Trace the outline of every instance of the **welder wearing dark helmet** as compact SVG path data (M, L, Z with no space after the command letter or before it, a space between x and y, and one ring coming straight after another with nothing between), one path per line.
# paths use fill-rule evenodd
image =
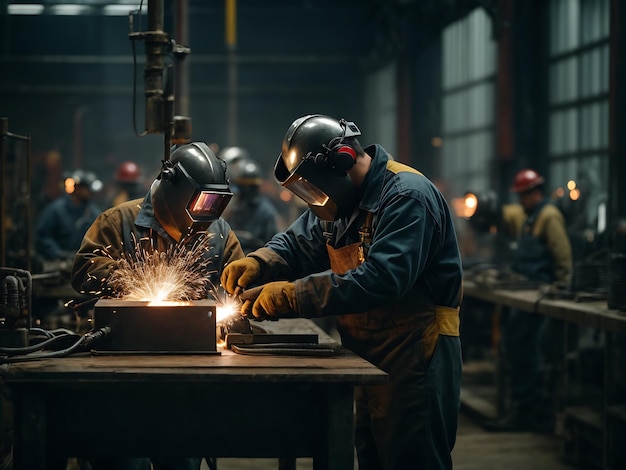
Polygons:
M125 250L135 250L135 240L141 240L160 252L165 252L169 246L187 240L205 232L212 234L211 253L216 272L221 272L223 263L244 256L239 243L226 221L220 217L232 195L227 182L225 163L216 157L205 143L194 142L175 149L168 160L163 163L162 170L143 199L135 199L111 208L101 214L87 232L75 258L72 283L76 290L87 293L101 291L112 269L117 266L116 260L122 258ZM94 254L105 247L111 258ZM217 284L219 279L212 279Z
M226 266L221 277L222 285L231 293L242 292L242 313L261 319L292 316L311 317L334 316L343 345L388 373L389 383L382 385L357 387L355 440L360 469L452 468L451 452L455 442L460 402L461 354L459 335L459 309L462 275L460 255L451 215L444 197L425 176L413 168L392 160L383 147L375 144L363 149L357 138L361 133L355 123L320 115L308 115L294 121L285 135L275 169L276 180L304 200L310 207L285 232L275 235L265 246Z
M224 264L243 257L244 253L234 233L227 222L220 217L232 195L227 182L225 162L214 155L207 145L201 142L195 142L176 148L171 154L170 159L163 162L162 170L143 199L136 199L108 209L99 216L88 230L75 258L72 274L72 285L77 291L92 294L116 296L116 292L111 292L107 283L109 276L118 265L118 261L126 256L133 256L135 251L135 240L140 241L144 249L155 249L162 253L174 244L196 241L197 237L210 236L210 248L203 256L211 260L214 273L210 273L212 283L219 286L219 275ZM150 459L97 459L92 462L93 469L133 468L150 469ZM190 458L169 462L152 461L153 468L200 469L201 458ZM111 256L106 256L103 250Z

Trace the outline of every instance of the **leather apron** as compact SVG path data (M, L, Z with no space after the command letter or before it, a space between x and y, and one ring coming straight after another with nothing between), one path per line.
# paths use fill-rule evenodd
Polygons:
M459 308L421 305L415 307L414 311L398 311L393 305L356 314L336 315L336 325L344 346L389 374L389 382L380 385L358 386L355 390L356 412L355 441L360 470L373 469L452 469L450 454L455 442L460 402L460 380L461 364L459 330ZM368 246L361 231L361 242L334 249L327 241L327 248L332 271L340 275L358 267L365 259L364 247ZM366 230L365 237L371 237L371 230Z

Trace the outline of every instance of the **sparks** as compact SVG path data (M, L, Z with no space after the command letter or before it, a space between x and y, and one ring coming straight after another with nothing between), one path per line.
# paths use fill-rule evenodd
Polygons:
M135 240L134 253L124 252L124 256L119 262L119 266L111 274L107 282L117 297L128 300L159 302L166 301L186 301L199 300L206 297L207 291L211 296L216 297L218 289L210 282L210 275L216 272L212 268L212 260L206 254L210 248L211 233L197 238L193 243L179 243L170 247L164 252L160 252L152 248L145 249L140 241ZM102 253L107 254L106 249Z

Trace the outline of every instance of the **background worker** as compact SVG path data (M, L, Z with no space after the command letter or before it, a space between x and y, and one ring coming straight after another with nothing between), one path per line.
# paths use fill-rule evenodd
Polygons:
M222 283L228 292L239 293L244 287L242 311L259 319L298 316L310 318L334 315L343 345L388 373L391 379L384 385L356 387L356 447L360 469L452 468L451 452L455 442L460 402L461 356L458 332L462 274L460 255L449 209L442 195L426 177L413 168L391 160L382 146L374 145L363 149L356 138L361 133L354 123L319 115L308 115L295 120L287 131L274 172L277 181L305 201L309 208L283 233L278 233L265 246L226 266L221 277Z
M141 171L140 167L135 162L129 161L124 161L116 168L115 179L116 191L111 200L110 206L114 206L127 201L142 197L146 194L142 184Z
M194 243L202 237L210 236L210 249L204 252L204 258L212 261L211 270L207 274L211 282L217 287L223 264L240 258L244 255L238 240L226 221L220 217L232 195L227 183L225 163L216 157L205 143L195 142L177 148L163 164L162 170L144 198L126 202L111 208L102 213L88 230L75 258L72 274L72 284L77 291L94 295L99 292L116 297L120 294L108 281L122 258L135 255L135 240L142 240L141 248L166 253L169 247L182 243ZM151 459L110 459L98 458L91 461L93 470L124 468L150 470ZM152 459L153 469L199 470L202 458L190 458L175 461ZM207 291L202 298L209 298Z
M510 269L525 276L530 280L545 284L558 284L567 288L570 282L572 266L572 252L563 215L544 193L545 179L532 169L523 169L515 175L511 191L518 194L519 204L502 205L502 223L504 232L518 241ZM549 322L547 317L510 308L503 332L504 357L510 368L511 412L503 418L486 422L485 427L491 431L546 430L551 426L551 414L546 412L544 389L541 374L542 357L541 350L542 343L548 332Z
M76 319L64 305L72 296L70 273L74 256L80 245L86 231L102 210L94 201L94 196L102 190L103 184L93 172L77 169L64 179L64 193L44 207L38 218L35 234L35 251L34 264L41 273L56 273L54 278L50 278L47 282L55 287L55 295L42 295L43 290L39 289L33 299L33 314L37 322L48 328L71 327ZM80 316L85 312L75 312Z
M94 173L78 169L64 180L65 193L47 205L39 216L35 234L37 255L45 260L59 260L68 261L72 259L81 242L86 231L102 210L93 200L94 195L102 190L103 184Z
M246 254L264 245L272 236L278 232L278 226L277 222L278 214L276 209L268 197L261 193L260 189L263 182L262 172L257 162L248 157L244 157L237 160L229 167L227 172L234 195L232 200L224 214L238 238L243 249Z

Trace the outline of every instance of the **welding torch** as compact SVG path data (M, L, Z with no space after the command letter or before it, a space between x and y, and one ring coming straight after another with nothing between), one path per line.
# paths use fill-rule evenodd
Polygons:
M241 303L241 315L246 317L246 318L258 320L252 313L252 307L254 303L260 294L264 286L263 285L247 289L237 285L233 293L233 297L237 298ZM277 318L273 318L268 316L267 319L272 319L277 320ZM241 298L245 291L245 299Z

